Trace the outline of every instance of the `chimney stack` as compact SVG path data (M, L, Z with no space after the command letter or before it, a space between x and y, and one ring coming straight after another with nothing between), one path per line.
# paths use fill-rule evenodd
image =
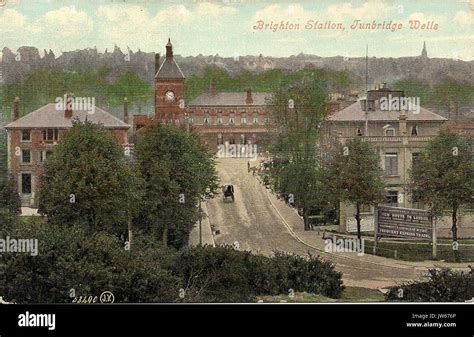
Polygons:
M129 98L125 97L123 103L123 121L128 124L128 99Z
M253 101L251 88L247 88L246 91L247 92L246 99L246 104L253 104Z
M155 53L155 77L159 69L160 65L160 55L159 53Z
M212 96L216 96L217 95L217 91L215 83L212 81L210 84L209 90L209 94Z
M74 99L72 94L68 93L67 95L66 93L65 111L65 118L72 118L73 111L72 106L73 108L73 99Z
M13 103L12 114L13 121L15 121L20 118L19 117L20 112L19 111L19 97L16 97Z

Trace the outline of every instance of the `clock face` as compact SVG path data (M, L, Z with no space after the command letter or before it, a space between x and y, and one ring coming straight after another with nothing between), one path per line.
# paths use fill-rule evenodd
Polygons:
M167 91L165 94L165 101L170 103L175 101L175 96L174 92L170 91Z

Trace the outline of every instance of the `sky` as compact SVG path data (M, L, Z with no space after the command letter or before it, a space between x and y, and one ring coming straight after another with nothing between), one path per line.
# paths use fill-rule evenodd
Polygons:
M201 54L205 55L236 56L244 55L287 56L303 53L326 57L333 56L359 57L364 56L368 44L370 56L383 57L419 56L424 40L427 44L428 56L466 60L474 60L474 0L361 1L319 0L295 2L286 1L242 0L201 1L115 0L0 0L0 48L6 46L15 51L19 46L34 46L41 50L52 49L57 56L63 51L96 47L101 53L107 48L111 51L116 43L125 52L129 47L132 51L163 52L169 36L173 43L175 53L184 56ZM350 28L355 20L365 23L387 24L391 22L395 29L370 29ZM323 24L329 21L333 24L339 24L340 29L313 29L315 20ZM410 29L410 21L425 24L425 29ZM287 23L293 25L294 29L275 29ZM259 29L259 24L268 24L270 29Z

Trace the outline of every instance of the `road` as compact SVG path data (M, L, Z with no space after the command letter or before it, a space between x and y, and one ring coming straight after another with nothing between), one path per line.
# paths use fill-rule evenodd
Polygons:
M209 220L214 229L220 232L214 238L217 245L238 243L241 250L247 250L257 254L272 255L274 251L282 251L304 255L308 254L317 255L335 262L337 270L343 272L343 278L345 285L379 289L408 281L422 278L428 268L434 266L430 263L414 263L392 260L376 256L368 255L359 256L355 253L325 253L324 248L324 241L321 233L314 231L304 231L302 220L293 209L281 201L259 182L258 178L247 172L247 158L221 158L216 162L221 184L234 184L235 194L235 202L224 202L221 194L207 202ZM255 160L251 165L258 165Z

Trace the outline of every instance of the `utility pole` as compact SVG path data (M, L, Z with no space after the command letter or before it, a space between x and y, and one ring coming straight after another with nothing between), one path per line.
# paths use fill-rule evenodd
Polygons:
M368 96L368 43L366 46L366 65L365 81L366 100L365 105L365 133L364 133L367 138L368 134L368 103L369 105Z

